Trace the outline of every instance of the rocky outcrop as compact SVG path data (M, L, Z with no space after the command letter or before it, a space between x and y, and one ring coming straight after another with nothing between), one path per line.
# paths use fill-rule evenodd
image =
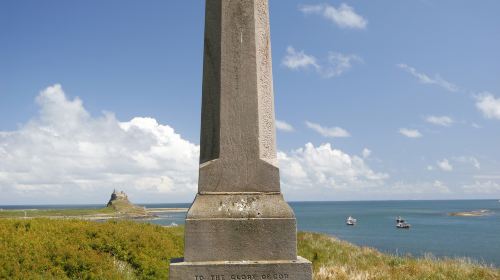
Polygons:
M468 217L479 217L491 215L493 213L489 210L488 210L483 209L483 210L468 211L462 212L456 212L448 213L449 216Z
M133 204L129 201L128 196L122 191L116 192L118 191L114 190L109 201L107 205L108 208L112 208L120 214L135 216L149 216L149 215L144 207L137 206Z
M128 196L122 191L118 192L115 190L114 190L109 201L107 205L107 207L113 206L118 201L120 201L131 204L129 200L128 201Z

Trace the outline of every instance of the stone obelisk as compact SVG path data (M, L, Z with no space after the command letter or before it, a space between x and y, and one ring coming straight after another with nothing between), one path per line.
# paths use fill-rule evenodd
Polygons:
M198 193L186 217L185 232L185 253L183 261L172 262L170 268L170 278L176 280L287 279L312 280L311 263L297 255L296 232L296 221L293 211L285 201L280 191L280 181L276 150L273 87L268 0L206 0L201 138L199 181Z

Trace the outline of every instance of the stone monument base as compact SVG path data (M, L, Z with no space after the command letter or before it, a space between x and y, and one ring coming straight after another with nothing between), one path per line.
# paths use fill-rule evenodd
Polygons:
M297 260L291 261L227 261L205 262L183 262L183 259L176 260L172 260L170 264L170 280L263 280L274 279L303 280L312 280L312 267L309 261L299 256Z
M240 193L222 194L198 194L187 213L185 227L185 246L184 259L190 262L225 261L238 261L242 260L251 261L293 260L297 257L296 243L296 220L292 209L285 201L281 193Z

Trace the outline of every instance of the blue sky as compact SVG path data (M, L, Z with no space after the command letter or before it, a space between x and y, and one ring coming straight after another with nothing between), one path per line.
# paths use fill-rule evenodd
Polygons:
M500 198L500 54L499 1L284 1L270 0L276 116L282 123L277 135L283 190L288 200L442 199ZM0 204L59 203L100 203L113 188L125 189L137 202L190 202L196 189L196 166L199 138L204 16L204 1L43 1L14 0L0 2Z

